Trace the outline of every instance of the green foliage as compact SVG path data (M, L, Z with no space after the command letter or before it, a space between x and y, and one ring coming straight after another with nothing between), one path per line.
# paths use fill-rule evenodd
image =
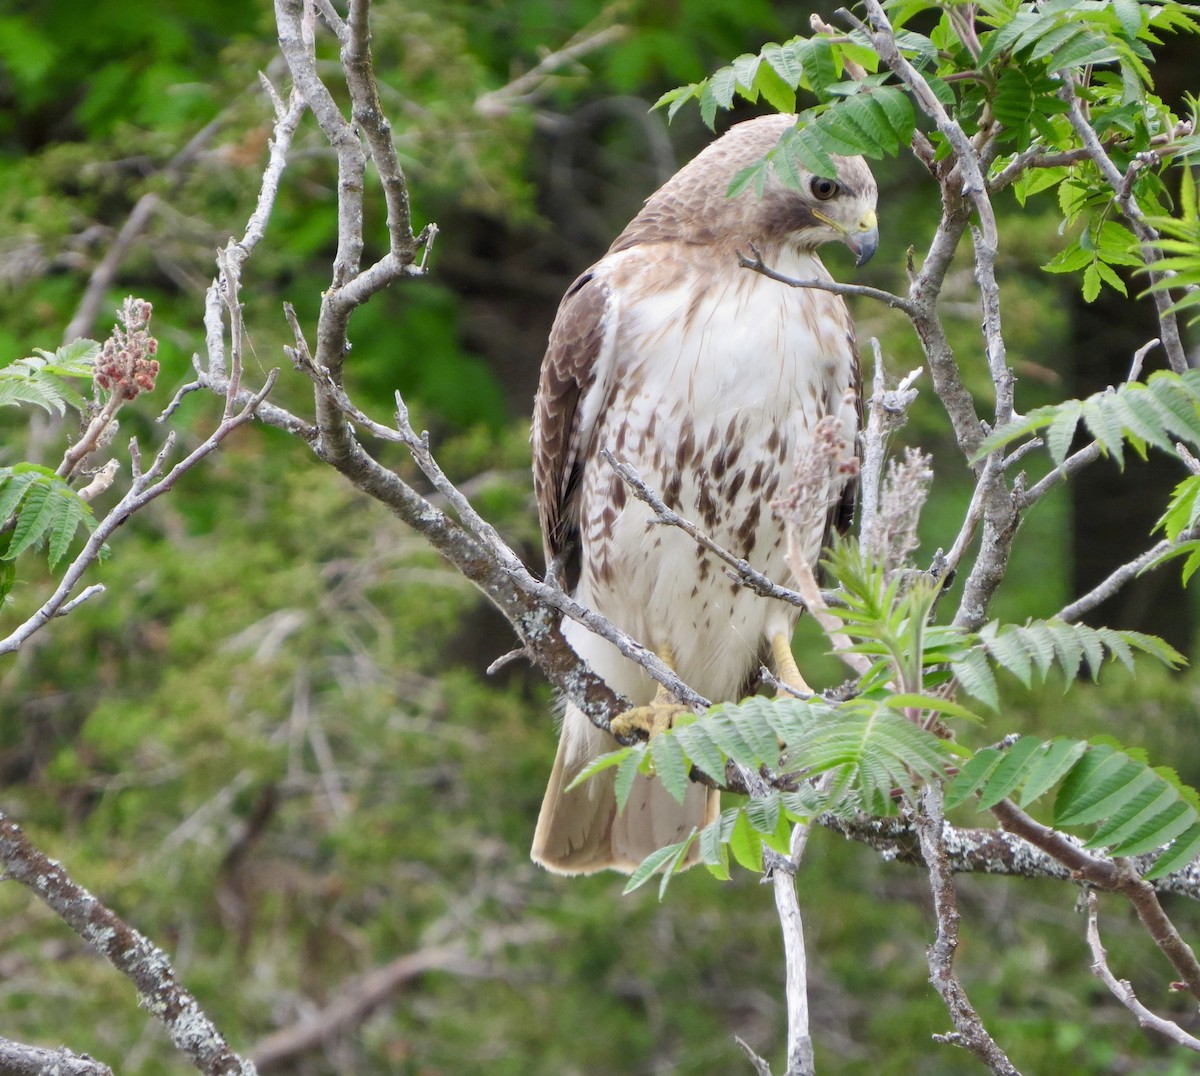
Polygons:
M655 873L663 871L662 891L693 843L698 841L702 859L718 877L728 877L728 853L747 869L762 871L762 845L785 851L792 824L825 811L892 815L920 782L938 777L956 754L950 744L909 719L903 711L913 700L896 696L888 706L861 697L836 706L816 698L808 700L752 697L739 703L715 707L707 714L655 737L648 743L620 749L595 760L576 780L576 784L609 767L617 766L618 803L622 808L635 772L655 773L674 797L682 802L693 767L720 784L730 760L756 773L762 767L785 774L792 791L771 793L726 810L716 822L647 858L630 879L626 892L636 889Z
M976 456L977 460L1016 441L1045 430L1046 445L1055 464L1060 466L1066 458L1081 420L1102 451L1123 465L1126 440L1144 459L1148 444L1174 455L1178 440L1200 446L1200 370L1189 370L1181 375L1168 371L1156 371L1144 382L1132 382L1094 394L1083 401L1071 399L1031 410L1027 415L996 430L985 439Z
M51 568L55 567L65 555L73 538L81 526L90 532L95 529L96 522L90 505L50 469L30 463L22 463L11 467L0 468L0 522L6 522L5 532L0 532L0 541L5 545L0 560L11 561L28 549L46 547Z
M1132 672L1135 653L1144 653L1172 669L1187 664L1185 657L1159 637L1140 632L1102 628L1053 619L1044 621L1028 621L1025 625L989 623L977 635L965 637L975 642L976 646L943 651L962 689L995 711L999 710L999 691L990 663L1013 674L1026 688L1046 680L1051 671L1057 669L1062 675L1065 689L1070 689L1085 666L1094 680L1106 661L1118 661Z
M1170 307L1174 311L1192 311L1191 325L1200 319L1200 249L1200 196L1191 166L1181 169L1181 187L1178 202L1179 216L1157 215L1148 218L1147 222L1161 234L1152 244L1162 255L1154 268L1172 275L1151 283L1146 291L1181 290L1183 295ZM1192 101L1192 111L1196 113L1196 102Z
M83 413L87 405L83 396L64 379L73 377L91 379L95 360L99 352L99 344L90 340L78 339L72 343L62 346L54 354L37 348L33 356L0 367L0 406L27 403L34 404L51 413L64 414L69 406Z
M829 154L893 156L911 140L916 117L908 97L894 86L886 86L886 76L843 79L845 61L862 55L861 47L822 36L807 39L798 36L782 44L768 43L757 55L745 54L705 80L665 93L655 107L667 107L670 119L690 100L698 100L702 120L712 128L718 109L729 110L736 96L754 103L762 98L781 113L795 110L797 90L809 90L820 103L800 113L796 128L786 132L765 159L737 174L729 192L736 193L753 182L760 193L771 168L788 184L797 185L796 165L825 177L837 174Z
M1097 826L1084 847L1104 850L1114 856L1135 856L1166 847L1145 877L1158 878L1188 863L1200 850L1200 794L1180 780L1174 769L1150 766L1142 752L1121 749L1113 744L1059 738L1044 742L1033 736L1023 736L1006 748L988 747L976 753L946 788L946 808L951 809L978 795L978 807L984 810L1015 794L1023 808L1058 787L1052 810L1052 822L1056 827Z

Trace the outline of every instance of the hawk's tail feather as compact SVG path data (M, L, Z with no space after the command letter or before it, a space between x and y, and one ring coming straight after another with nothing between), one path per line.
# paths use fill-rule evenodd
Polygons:
M616 740L594 727L578 709L568 705L553 770L542 803L531 852L533 861L553 872L570 875L593 873L609 869L631 874L650 853L684 838L695 828L702 828L719 815L719 793L698 784L689 785L683 805L674 799L656 778L637 775L624 811L618 814L614 788L615 770L602 771L571 791L565 789L592 759L617 747ZM689 867L699 861L698 848L691 848L682 866Z

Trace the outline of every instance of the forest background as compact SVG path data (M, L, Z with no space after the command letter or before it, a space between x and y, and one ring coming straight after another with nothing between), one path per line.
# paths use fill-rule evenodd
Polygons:
M526 852L553 750L552 697L539 674L519 666L483 673L513 642L507 625L422 542L278 432L250 425L120 533L95 577L109 588L0 664L0 807L104 900L172 953L179 973L238 1051L252 1054L363 991L373 968L396 973L387 1001L357 1007L314 1050L278 1055L277 1068L294 1072L720 1072L746 1065L733 1035L769 1054L784 1022L775 908L751 874L720 885L699 871L677 879L661 904L651 888L622 898L617 878L559 879L534 869ZM400 388L446 469L533 566L541 554L528 474L527 417L549 323L566 284L601 252L646 195L711 137L689 109L670 126L649 108L662 92L806 27L808 10L759 0L625 4L381 2L373 11L374 56L420 223L439 224L429 275L378 297L355 317L354 397L385 414ZM81 334L102 340L124 295L151 300L161 365L158 392L123 411L121 439L162 440L153 419L190 376L215 250L246 221L265 160L272 116L256 73L278 71L274 21L266 6L202 2L106 8L59 0L0 18L0 362ZM928 890L920 872L818 831L802 876L819 1070L832 1073L962 1072L966 1058L928 1042L948 1021L927 980ZM1061 884L965 879L960 970L991 1030L1025 1071L1182 1072L1188 1063L1140 1031L1091 975L1083 934L1062 929L1075 893ZM91 1052L124 1074L188 1072L158 1024L136 1008L132 989L21 889L0 886L0 1036ZM1059 242L1054 215L1001 200L1012 227L1000 267L1021 408L1118 383L1153 325L1038 269ZM1143 547L1171 485L1134 462L1089 470L1027 520L997 616L1046 616ZM328 277L335 233L334 157L310 123L302 132L268 235L244 281L253 369L263 375L291 341L282 302L311 321ZM1006 727L1083 736L1108 729L1200 782L1194 678L1146 668L1070 694L1012 692ZM907 252L937 216L907 161L880 163L882 250L858 280L897 290ZM1193 610L1168 566L1096 613L1097 623L1153 631L1190 651ZM944 457L950 470L925 516L926 558L960 517L972 484L954 481L951 438L936 410L919 402L902 439ZM72 431L8 408L0 417L0 463L59 454ZM878 336L894 374L921 362L908 328L879 307L856 306L860 339ZM949 323L967 339L979 322L973 280L966 265L949 285ZM196 444L210 431L220 403L192 394L174 421ZM1115 962L1137 969L1149 946L1114 920L1105 938ZM1186 40L1155 72L1164 98L1190 87ZM122 257L97 309L79 311L89 280L114 248ZM842 678L812 635L800 665L819 682ZM37 578L14 591L0 617L17 622L39 598ZM312 390L285 365L275 397L300 402ZM1185 903L1170 910L1192 936L1200 916ZM389 462L417 483L416 468L398 449ZM850 258L832 253L834 275L849 279Z

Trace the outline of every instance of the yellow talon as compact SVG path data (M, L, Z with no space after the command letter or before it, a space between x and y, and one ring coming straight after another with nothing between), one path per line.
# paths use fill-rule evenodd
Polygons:
M636 729L645 732L648 738L652 738L671 728L679 715L691 712L682 704L663 686L659 685L655 695L649 704L633 707L613 719L610 727L614 736L627 740ZM668 645L662 645L656 652L661 661L674 672L675 667L673 649Z
M805 695L810 695L814 693L799 671L791 647L789 638L783 633L778 633L771 639L772 654L777 676L779 680L793 690Z
M614 736L626 739L636 730L643 730L650 739L671 728L679 715L690 712L687 707L679 703L662 688L650 704L631 708L613 719L611 723L611 730Z

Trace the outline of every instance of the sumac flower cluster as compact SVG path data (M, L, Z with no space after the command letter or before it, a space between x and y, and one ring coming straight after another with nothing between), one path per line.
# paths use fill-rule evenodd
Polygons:
M134 400L140 393L153 391L160 366L158 360L153 357L157 353L158 342L147 329L152 313L152 304L140 298L127 297L118 313L118 322L111 335L105 342L96 363L93 378L97 386L123 400Z

